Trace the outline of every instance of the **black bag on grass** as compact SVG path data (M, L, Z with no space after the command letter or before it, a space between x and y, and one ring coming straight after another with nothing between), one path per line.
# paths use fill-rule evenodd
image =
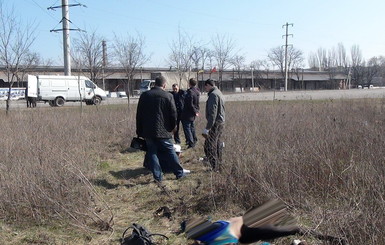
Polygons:
M147 147L145 139L138 137L134 137L131 142L130 147L131 147L138 150L147 151Z
M144 227L138 224L134 223L132 225L125 230L122 236L121 241L121 245L157 245L152 241L152 236L158 235L168 239L168 237L162 234L152 234ZM129 229L132 229L132 232L130 236L125 237L126 233Z

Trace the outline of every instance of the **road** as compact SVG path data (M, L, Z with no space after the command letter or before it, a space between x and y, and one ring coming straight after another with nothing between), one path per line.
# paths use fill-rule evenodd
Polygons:
M259 92L253 93L236 93L230 94L225 96L227 101L257 101L280 100L313 100L336 99L347 99L370 98L385 98L385 88L376 88L374 89L362 89L340 90L318 90L296 91L289 91L285 92L279 91Z
M319 90L297 91L276 91L239 93L225 94L225 101L258 101L281 100L313 100L336 99L347 99L370 98L385 98L385 88L376 88L372 89L362 89L340 90ZM109 98L102 102L102 105L117 104L123 104L127 103L127 98ZM19 100L17 101L11 101L10 105L11 109L26 108L26 104L25 100ZM79 106L79 102L67 102L64 106ZM37 107L49 107L48 103L38 102ZM203 102L207 100L207 95L205 93L200 96L200 100ZM130 99L130 103L136 104L138 100L138 97L134 97ZM0 101L0 109L5 109L6 103L5 101Z

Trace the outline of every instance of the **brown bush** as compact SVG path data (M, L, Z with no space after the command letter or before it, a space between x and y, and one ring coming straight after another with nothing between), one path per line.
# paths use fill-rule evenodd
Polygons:
M42 224L56 222L69 222L74 225L86 228L90 221L95 222L101 222L102 214L96 214L95 209L101 203L89 180L95 176L96 167L100 162L102 157L108 157L109 148L133 133L133 118L128 115L126 108L121 107L117 108L111 107L105 108L87 107L82 114L78 108L39 108L31 110L12 111L9 116L2 116L0 122L2 126L0 146L0 215L2 219L16 223Z
M385 171L385 136L383 132L385 117L384 100L362 100L358 101L290 102L257 102L227 103L226 110L225 149L222 175L217 175L214 181L214 190L216 201L226 200L223 205L234 203L247 208L270 198L282 198L301 217L301 221L323 232L347 237L352 244L385 244L384 233L381 228L385 225L384 179Z

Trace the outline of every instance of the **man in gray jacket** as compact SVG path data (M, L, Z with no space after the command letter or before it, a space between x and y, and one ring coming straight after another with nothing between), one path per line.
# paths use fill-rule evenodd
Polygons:
M137 109L136 120L136 125L137 135L146 139L147 149L146 157L148 157L149 163L149 167L153 174L154 179L158 182L162 182L162 170L159 161L159 156L167 163L171 170L176 176L177 179L185 176L185 174L174 149L174 146L172 141L173 131L176 127L177 116L177 112L173 96L171 93L165 91L166 80L163 76L155 78L155 86L150 90L145 92L140 96Z
M205 80L205 89L208 94L208 98L206 104L206 115L207 123L205 128L202 134L206 139L204 145L204 151L207 158L213 170L217 170L220 166L222 159L222 150L223 146L222 135L223 130L225 121L225 112L224 99L223 95L219 89L215 86L215 82L211 79Z

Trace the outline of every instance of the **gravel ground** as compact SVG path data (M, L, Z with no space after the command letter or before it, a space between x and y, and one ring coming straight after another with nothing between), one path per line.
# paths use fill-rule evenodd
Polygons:
M370 98L385 98L385 88L375 88L373 89L362 89L340 90L320 90L298 91L289 91L285 92L281 91L253 92L225 94L225 101L257 101L280 100L313 100L336 99L347 99ZM122 104L127 103L127 98L109 98L101 103L102 105L111 104ZM21 100L17 101L11 101L10 105L11 109L20 108L26 108L26 104L25 100ZM67 102L64 106L80 106L79 102ZM38 102L37 107L49 107L48 103ZM203 93L199 98L203 103L207 98L207 94ZM0 109L5 109L6 103L5 101L0 101ZM137 103L139 97L134 97L129 100L134 104Z

